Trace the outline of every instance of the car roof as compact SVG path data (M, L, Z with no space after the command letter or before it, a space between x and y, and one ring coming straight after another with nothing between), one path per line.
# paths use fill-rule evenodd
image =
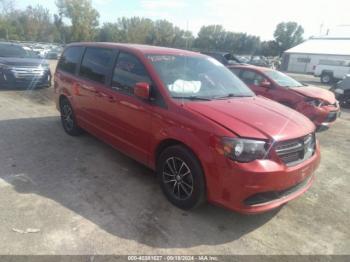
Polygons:
M200 56L204 56L198 52L194 52L186 50L172 48L156 46L137 44L118 43L106 42L81 42L79 43L73 43L66 46L66 47L75 46L97 47L114 48L118 48L123 50L127 50L137 52L144 54L154 54L173 55L177 55Z
M214 54L212 55L216 54L219 55L223 55L223 56L231 53L228 52L216 51L204 51L200 53L207 54Z
M254 66L256 65L243 64L240 64L236 65L232 65L227 67L230 69L235 69L233 68L242 69L250 69L262 72L271 71L273 71L273 69L264 67Z

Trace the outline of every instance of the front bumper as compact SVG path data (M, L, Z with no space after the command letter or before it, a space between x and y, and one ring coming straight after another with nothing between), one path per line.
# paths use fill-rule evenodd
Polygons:
M315 122L315 124L317 127L317 131L319 132L327 130L330 126L334 124L338 117L339 118L341 114L341 112L339 108L338 108L334 111L329 111L326 115L321 118L317 119L319 120Z
M16 89L21 88L32 89L38 87L46 87L51 86L51 81L52 77L51 73L49 69L43 71L43 73L39 75L35 74L31 74L30 72L24 75L22 75L15 73L11 70L4 70L0 71L0 88L7 88Z
M317 131L321 131L327 129L332 125L333 125L339 116L340 114L340 108L338 102L334 104L317 107L313 106L302 103L298 106L297 106L296 110L300 112L306 116L314 123L317 128Z
M313 174L320 162L320 152L318 142L315 152L312 157L297 165L288 167L283 162L276 160L259 160L248 163L237 163L228 159L223 156L218 157L217 163L221 179L221 189L215 198L209 199L212 202L227 208L241 213L252 214L265 212L276 208L298 197L310 188L315 178Z

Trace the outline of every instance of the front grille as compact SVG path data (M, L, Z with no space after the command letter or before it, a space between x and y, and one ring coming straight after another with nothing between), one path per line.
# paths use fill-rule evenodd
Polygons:
M18 79L24 79L41 78L44 76L48 73L48 69L39 67L15 67L11 69L11 71L17 80Z
M245 199L244 202L245 205L252 206L266 203L286 197L302 189L309 183L312 178L312 176L310 176L297 184L284 190L278 191L274 191L258 193Z
M278 142L275 147L275 151L282 161L288 166L292 166L300 163L310 158L315 152L316 144L315 134L310 134L306 136L298 139L286 141Z

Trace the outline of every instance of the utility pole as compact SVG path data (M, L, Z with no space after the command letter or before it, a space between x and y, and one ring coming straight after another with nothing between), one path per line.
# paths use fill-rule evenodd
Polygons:
M321 23L320 27L319 36L322 36L323 26L324 28L324 23Z

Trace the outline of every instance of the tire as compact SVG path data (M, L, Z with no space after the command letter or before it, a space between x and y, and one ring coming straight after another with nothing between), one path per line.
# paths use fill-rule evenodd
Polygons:
M197 208L206 202L206 193L204 175L201 166L199 162L192 152L185 147L180 145L177 145L166 148L160 155L157 161L157 174L159 182L164 194L171 203L180 208L186 210Z
M61 122L64 130L68 134L72 136L77 136L82 135L83 131L77 124L73 109L73 108L67 98L63 98L60 103Z
M346 96L345 98L345 96L341 99L339 99L339 103L342 108L344 108L349 109L350 107L350 96Z
M322 73L321 78L321 83L325 84L329 84L333 82L333 75L330 73Z

